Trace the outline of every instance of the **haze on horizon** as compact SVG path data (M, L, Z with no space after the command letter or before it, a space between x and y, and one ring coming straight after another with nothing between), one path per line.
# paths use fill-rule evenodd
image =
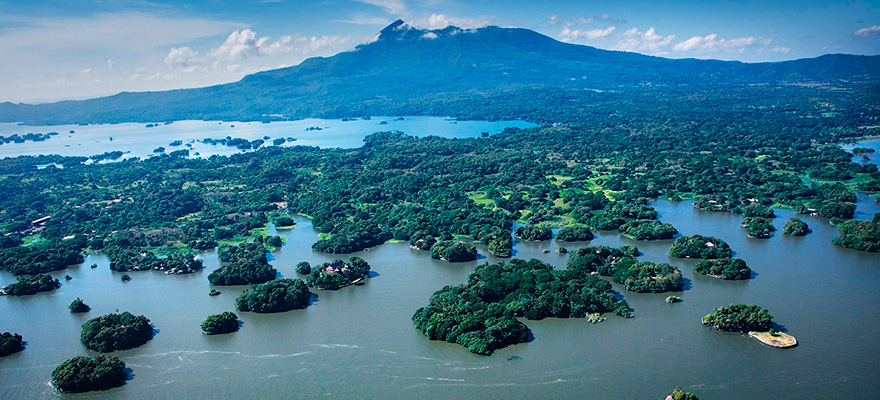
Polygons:
M151 91L204 86L235 81L250 73L294 65L312 56L329 56L375 40L379 29L399 18L416 27L438 29L452 24L467 29L490 25L528 28L565 42L673 58L705 58L751 62L779 61L837 53L880 55L880 10L875 1L790 1L712 2L681 1L669 4L638 0L607 5L597 1L566 1L536 4L527 1L379 0L331 0L311 2L276 0L225 2L198 0L185 3L126 1L0 1L0 52L8 62L0 64L0 101L36 103L110 95L123 91Z

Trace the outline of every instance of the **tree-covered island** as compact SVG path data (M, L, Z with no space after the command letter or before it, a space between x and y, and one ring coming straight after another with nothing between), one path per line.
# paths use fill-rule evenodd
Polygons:
M768 239L772 234L772 232L776 230L769 218L761 217L745 217L742 222L742 227L746 229L748 238L755 238Z
M528 328L515 318L540 319L549 317L566 318L582 318L591 313L611 312L627 317L632 315L626 300L619 300L608 281L577 269L555 270L551 266L540 261L514 259L507 262L480 265L469 275L467 283L456 286L447 286L433 295L428 306L419 309L412 317L416 328L432 340L442 340L464 346L473 353L488 355L497 349L528 341Z
M52 291L60 287L61 285L60 281L47 274L39 274L34 276L21 276L17 277L17 281L0 289L0 295L11 295L15 296L32 295L41 292Z
M833 239L833 243L839 246L852 249L870 252L880 252L880 221L846 221L839 225L840 237Z
M308 306L312 294L305 283L299 279L282 278L255 285L244 290L240 296L236 299L235 304L239 311L245 312L249 311L259 313L273 313L305 308Z
M239 321L238 317L235 313L226 311L220 314L214 314L207 317L200 325L203 332L208 335L232 333L239 329Z
M790 218L786 223L783 228L783 234L793 236L803 236L810 232L810 230L806 222L796 218Z
M76 297L69 306L70 313L84 313L90 311L91 307L85 303L82 299Z
M368 276L370 271L370 265L364 260L358 257L351 257L348 262L337 260L328 263L324 263L312 269L308 278L308 286L324 290L336 290L350 285L360 281Z
M472 244L456 241L439 241L431 247L431 254L432 258L444 261L454 262L474 261L477 257L477 250Z
M152 339L154 331L149 319L143 316L134 315L128 312L112 313L89 320L82 326L81 339L82 344L90 350L106 353L121 350L126 350L140 346Z
M767 310L755 305L736 304L732 304L728 306L716 308L715 311L707 315L702 319L702 323L718 331L746 333L750 331L755 331L762 332L769 331L773 327L772 322L772 316Z
M262 283L275 279L278 271L268 263L265 246L258 242L249 242L234 246L226 246L219 248L220 261L226 264L209 274L208 279L212 285L244 285Z
M680 258L714 259L723 258L732 258L732 252L728 244L722 240L711 236L693 235L677 237L669 251L669 255L673 257Z
M648 219L646 220L633 220L625 223L619 227L620 232L626 236L636 240L650 240L671 239L679 232L669 223L663 223L654 219Z
M694 271L701 274L727 280L741 280L750 279L751 271L744 260L737 258L722 258L718 259L702 260L696 263L694 267Z
M21 335L8 332L3 332L5 333L0 334L0 357L4 357L24 350L23 339Z
M51 380L52 386L62 393L77 393L106 390L124 385L128 377L125 363L115 356L100 355L94 358L79 356L66 360L53 371Z

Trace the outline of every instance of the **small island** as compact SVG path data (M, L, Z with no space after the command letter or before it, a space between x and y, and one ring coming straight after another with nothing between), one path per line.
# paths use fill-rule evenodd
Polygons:
M203 332L208 335L223 334L233 333L239 329L239 319L235 313L226 311L220 314L214 314L209 316L202 322L200 326Z
M742 227L747 229L747 236L750 238L768 239L772 234L772 232L776 230L768 218L760 217L745 217L742 223Z
M797 341L795 337L782 332L777 332L772 329L767 332L749 332L748 335L758 340L763 344L777 348L789 348L797 346Z
M683 301L681 297L677 296L667 296L665 300L666 302L671 304L675 303L679 303Z
M282 278L249 287L236 299L235 303L238 310L244 312L269 313L284 312L289 310L306 308L312 295L305 283L299 279Z
M113 250L110 255L111 259L110 265L110 269L117 272L140 271L146 271L150 270L163 272L167 274L185 274L197 272L204 268L202 260L193 258L192 256L176 254L160 257L151 252L140 253L134 250Z
M589 241L594 239L594 235L589 228L583 227L568 227L560 230L556 236L556 240L564 241L568 242L573 241Z
M0 289L0 294L17 296L28 295L32 295L41 292L52 291L60 287L62 283L57 279L53 279L49 274L39 274L31 277L18 277L16 282Z
M323 290L336 290L359 282L363 279L367 277L370 271L370 265L364 260L358 257L351 257L347 263L340 260L336 260L331 263L324 263L311 270L308 280L308 286Z
M694 267L694 271L701 274L717 278L728 280L745 280L750 278L751 274L751 270L746 264L744 260L737 258L722 258L724 259L701 260Z
M87 312L91 310L90 306L85 303L82 299L78 298L74 299L69 306L70 313L83 313Z
M728 306L716 308L714 312L707 315L702 319L702 323L718 331L745 333L751 331L769 331L772 327L772 316L767 310L755 305L736 304L732 304Z
M477 250L473 245L461 242L445 241L441 241L431 247L431 254L432 258L450 262L457 262L472 261L476 259L477 255Z
M619 232L626 236L636 240L652 240L671 239L679 232L669 223L663 223L658 220L650 219L648 220L635 220L627 222L619 227Z
M871 252L880 252L880 220L875 216L876 222L872 221L846 221L839 225L839 236L832 241L835 245L856 250Z
M4 357L24 350L23 339L21 335L8 332L0 334L0 357Z
M810 230L807 224L799 219L795 218L790 218L786 223L783 228L783 234L793 236L803 236L810 232Z
M488 250L493 256L501 258L508 258L512 256L512 249L513 245L511 236L506 234L490 240L488 244Z
M278 215L273 221L276 230L286 230L293 229L296 225L295 220L288 215ZM285 139L280 139L283 140Z
M612 279L616 283L623 284L626 290L641 293L656 293L681 291L685 285L680 270L676 267L663 263L642 262L627 258L621 260L616 267Z
M669 251L669 255L673 257L680 258L715 259L722 258L732 258L732 252L728 244L719 238L710 236L694 235L682 236L675 239L672 246Z
M626 245L619 248L615 248L606 246L591 246L579 249L569 253L567 264L567 269L577 270L589 273L595 273L607 276L613 275L616 269L620 260L634 258L639 252L636 247Z
M299 262L295 267L295 271L297 274L304 275L309 275L311 272L311 265L307 262Z
M552 232L550 228L532 225L518 227L514 231L514 235L521 240L537 242L552 239Z
M694 393L685 391L680 388L681 387L676 387L671 394L667 396L666 400L700 400Z
M147 343L153 336L153 328L149 319L143 316L137 316L128 312L118 313L112 313L92 319L83 324L81 336L81 342L88 349L104 353L135 348Z
M208 279L212 285L243 285L263 283L275 279L278 271L269 264L266 255L266 249L262 243L250 242L234 246L224 246L219 249L220 261L227 264L209 274Z
M125 363L115 356L101 356L93 357L77 356L66 360L55 369L52 374L52 385L62 393L80 393L92 391L101 391L124 385L128 378Z

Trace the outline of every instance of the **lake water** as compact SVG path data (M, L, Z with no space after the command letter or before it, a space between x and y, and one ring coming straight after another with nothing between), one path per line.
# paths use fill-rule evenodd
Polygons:
M287 142L282 146L306 145L327 148L339 147L348 148L360 147L367 135L381 131L399 131L416 136L436 135L448 138L468 138L479 137L482 132L499 133L508 127L526 128L537 126L524 121L458 121L440 117L417 116L400 118L392 117L373 117L369 120L359 119L351 121L316 119L267 123L253 122L180 121L167 125L161 124L147 129L144 123L133 123L90 125L26 126L13 123L0 123L0 136L9 136L16 134L56 132L60 134L42 142L11 143L0 145L0 158L26 155L55 154L66 156L89 156L115 151L129 152L122 158L138 157L143 158L155 155L154 150L162 146L168 152L188 148L192 157L198 152L202 158L214 155L228 155L243 152L236 148L223 145L212 145L198 142L204 139L240 138L254 140L270 136L263 146L272 146L272 139L294 137L297 141ZM180 140L185 144L180 146L169 146L175 140ZM306 130L315 127L322 130Z
M800 239L777 234L767 240L746 238L737 215L696 211L690 202L655 202L662 220L671 223L683 233L721 236L756 273L754 279L734 283L693 274L694 261L671 259L666 255L672 241L640 242L620 237L614 232L599 232L593 244L613 245L636 244L644 253L642 260L669 262L679 267L688 281L680 304L666 304L666 294L634 294L614 285L633 307L636 317L628 320L608 314L608 321L593 326L582 319L549 319L526 322L534 335L534 341L501 349L489 358L468 353L462 346L428 340L413 327L410 317L439 288L464 282L477 263L496 259L454 264L432 260L427 252L412 251L405 243L390 243L356 254L369 261L377 275L365 284L333 292L318 292L317 301L306 309L277 314L238 313L244 324L238 333L205 337L198 326L207 315L230 310L243 287L219 287L223 294L210 298L207 275L219 265L214 252L202 254L207 269L191 275L171 276L149 271L130 273L134 280L124 284L102 256L90 256L83 265L54 273L64 284L58 291L23 297L0 297L0 331L19 331L28 343L26 351L0 359L0 399L49 399L61 397L48 384L52 370L70 356L91 354L79 342L80 327L87 319L119 310L148 316L159 332L152 341L136 349L117 353L133 371L134 378L118 389L75 396L84 399L112 398L129 399L304 398L429 399L563 399L568 398L661 399L678 384L706 399L781 398L794 399L817 398L877 399L880 394L880 345L876 330L880 323L880 255L844 249L830 244L838 230L819 217L803 217L814 232ZM773 349L743 335L715 333L700 324L699 319L716 307L738 302L754 303L770 309L780 327L799 338L800 346L788 350ZM290 240L270 260L283 276L293 277L296 262L320 263L334 258L310 250L318 236L307 219L297 217L297 228L279 233ZM558 243L516 243L515 257L537 258L563 268L568 256L555 253ZM86 315L69 314L66 306L78 296L93 307ZM877 212L876 204L860 196L860 216ZM778 209L774 224L779 230L792 213ZM0 272L0 283L14 282L14 276ZM590 243L564 244L571 250ZM75 279L64 283L66 273Z
M866 160L861 157L863 156L853 156L853 162L864 164L880 164L880 139L871 139L852 144L841 145L845 150L850 151L857 147L874 149L874 152L865 154L868 159Z

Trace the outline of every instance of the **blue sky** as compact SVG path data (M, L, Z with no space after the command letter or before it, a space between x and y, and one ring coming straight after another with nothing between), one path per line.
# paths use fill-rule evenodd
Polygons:
M238 80L248 73L298 64L307 57L328 56L371 41L382 27L398 18L418 27L436 29L450 24L466 28L493 25L528 28L567 42L676 58L696 57L753 62L789 60L831 53L880 55L880 5L873 1L627 1L361 0L249 0L227 1L73 0L0 1L0 94L0 101L40 102L91 97L127 91L159 90L210 85Z

